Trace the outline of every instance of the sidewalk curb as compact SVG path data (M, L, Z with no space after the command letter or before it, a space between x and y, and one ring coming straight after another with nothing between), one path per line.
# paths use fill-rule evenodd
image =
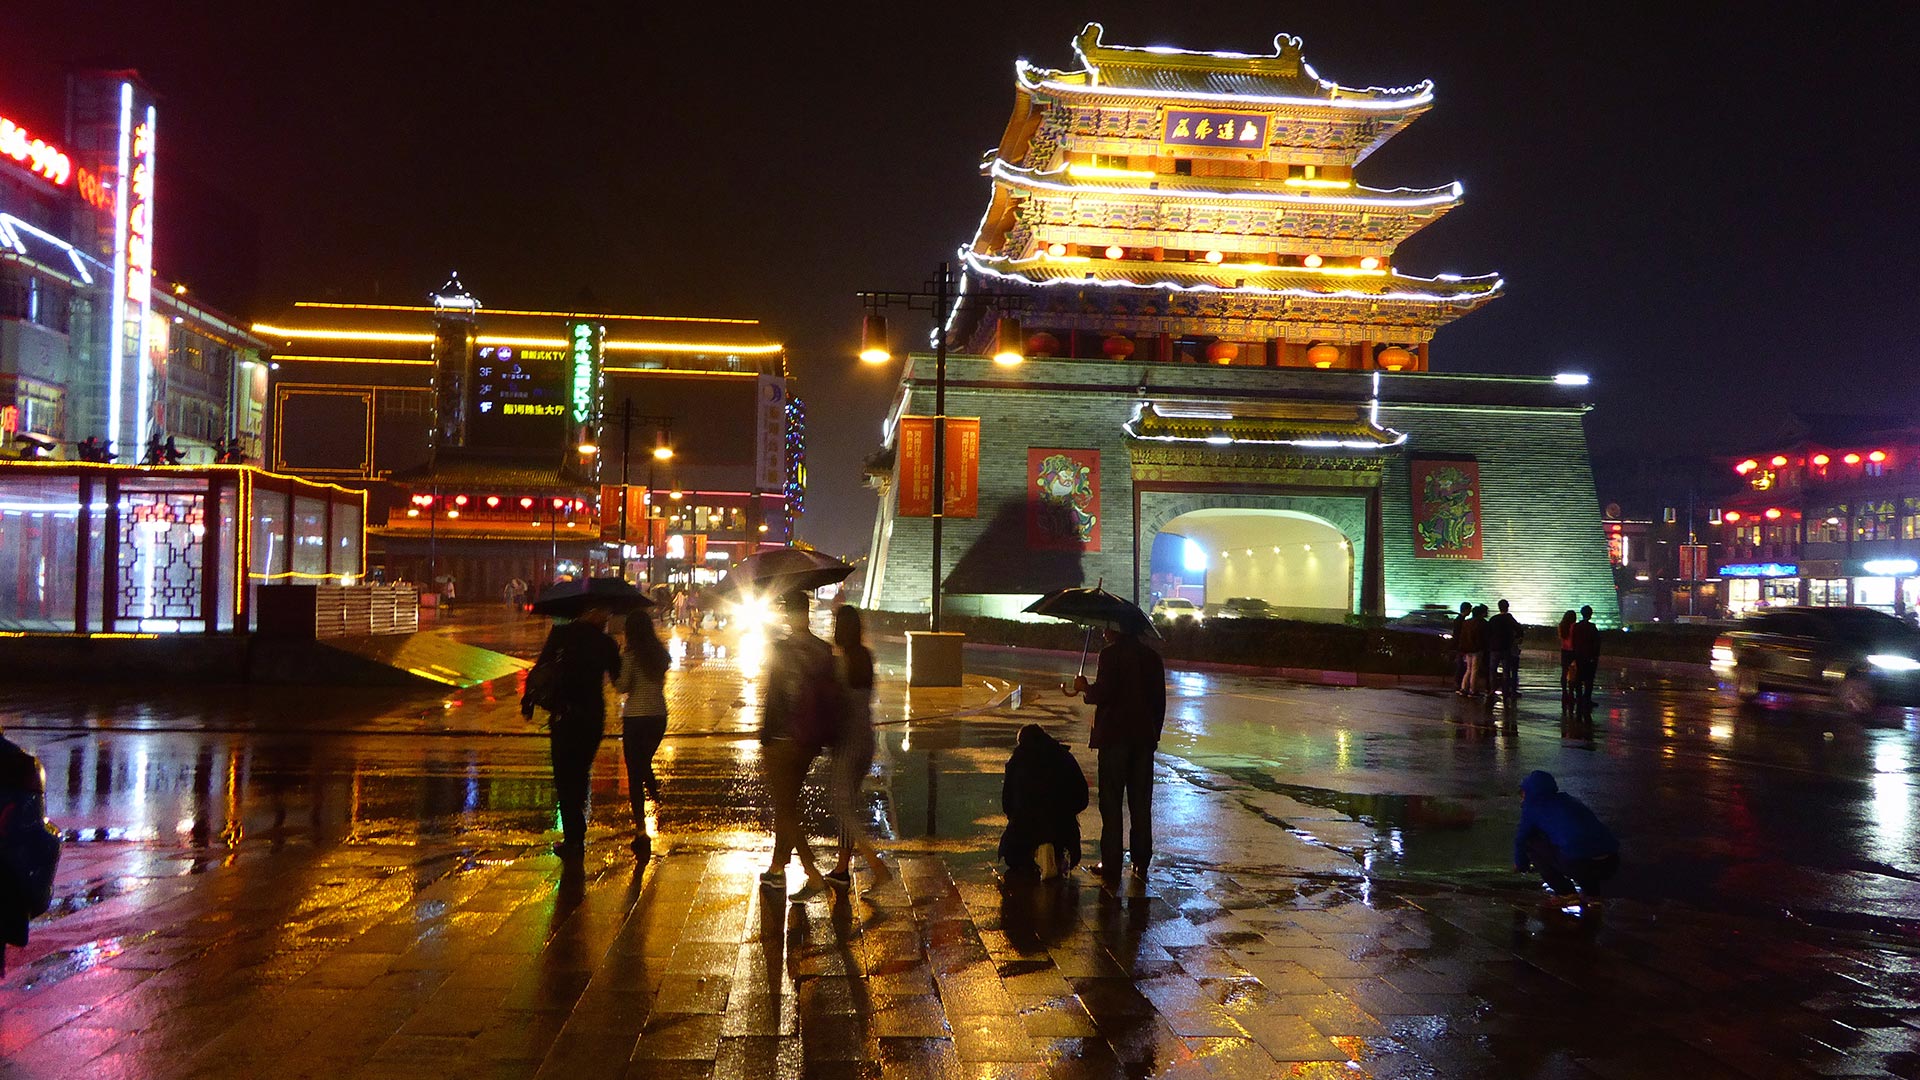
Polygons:
M1380 673L1243 664L1209 661L1167 660L1166 667L1170 670L1186 670L1277 677L1309 684L1378 688L1444 688L1452 685L1453 680L1448 676ZM1001 645L982 642L968 642L964 646L969 649L985 649L1034 655L1077 659L1080 654L1072 651Z

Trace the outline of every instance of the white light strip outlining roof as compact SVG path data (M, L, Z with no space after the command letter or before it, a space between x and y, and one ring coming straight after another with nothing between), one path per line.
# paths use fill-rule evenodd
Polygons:
M1434 100L1431 81L1401 90L1370 88L1363 90L1341 87L1320 78L1303 62L1303 68L1323 86L1343 94L1395 93L1410 92L1409 97L1318 97L1291 95L1259 95L1112 86L1098 83L1097 68L1090 71L1092 79L1088 84L1071 83L1052 77L1067 73L1036 67L1022 59L1016 62L1017 83L1024 88L1079 95L1121 96L1179 100L1205 100L1243 104L1320 108L1338 110L1349 109L1387 112L1402 111L1428 104Z
M1143 401L1137 405L1134 415L1122 425L1122 430L1128 437L1144 441L1171 443L1219 445L1266 445L1318 449L1384 450L1404 445L1409 434L1380 428L1375 421L1372 426L1384 433L1395 436L1391 441L1383 442L1372 440L1344 439L1261 439L1228 436L1222 431L1202 436L1144 435L1139 432L1138 425L1142 415L1152 403Z
M1061 181L1053 178L1067 176L1066 167L1046 172L1039 172L1008 164L1004 159L996 158L988 171L989 176L1012 186L1057 191L1069 194L1107 194L1136 197L1142 194L1153 193L1189 199L1208 199L1322 206L1346 206L1399 209L1408 209L1455 204L1463 198L1464 187L1458 180L1441 189L1356 189L1367 194L1317 194L1295 191L1236 191L1191 188L1186 186L1151 188L1142 185L1126 186Z
M1495 274L1469 278L1442 275L1432 279L1394 277L1400 281L1431 283L1435 281L1489 283L1485 288L1450 295L1415 291L1368 292L1353 290L1321 290L1302 288L1272 288L1248 285L1226 286L1201 283L1189 285L1168 281L1139 281L1119 279L1063 278L1047 281L1032 279L1012 270L1002 270L986 265L977 253L965 249L962 256L969 268L986 275L1039 287L1083 287L1129 288L1138 290L1258 295L1310 299L1339 299L1452 303L1469 303L1492 296L1504 288L1504 279ZM1038 258L1022 262L1039 263Z
M82 283L93 284L93 276L86 268L82 254L75 246L20 219L11 215L0 213L0 239L22 256L28 254L28 250L19 237L19 233L24 232L59 248L66 253Z

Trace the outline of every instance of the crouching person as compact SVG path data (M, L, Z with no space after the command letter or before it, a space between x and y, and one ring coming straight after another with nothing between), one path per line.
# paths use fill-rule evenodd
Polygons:
M1087 780L1071 751L1036 724L1028 724L1019 731L1016 748L1006 767L1001 802L1008 821L999 846L999 855L1013 873L1050 879L1069 872L1080 860L1081 839L1077 815L1089 805Z
M1557 897L1580 893L1590 899L1602 883L1613 877L1619 869L1618 842L1613 833L1577 798L1559 790L1552 774L1536 770L1522 780L1523 807L1514 842L1514 864L1517 872L1534 869Z

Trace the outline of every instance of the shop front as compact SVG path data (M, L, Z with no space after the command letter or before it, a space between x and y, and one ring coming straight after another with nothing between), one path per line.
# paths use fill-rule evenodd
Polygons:
M1793 606L1800 603L1800 566L1793 563L1766 562L1725 564L1718 568L1718 575L1726 581L1727 606L1729 613L1735 615L1770 607Z

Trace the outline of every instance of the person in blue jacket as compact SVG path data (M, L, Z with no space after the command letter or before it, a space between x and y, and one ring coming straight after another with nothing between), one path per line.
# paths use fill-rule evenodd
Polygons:
M1555 894L1564 896L1577 891L1590 894L1619 871L1618 841L1612 832L1577 798L1559 790L1553 775L1536 769L1522 780L1523 806L1514 842L1514 866L1521 873L1532 867Z

